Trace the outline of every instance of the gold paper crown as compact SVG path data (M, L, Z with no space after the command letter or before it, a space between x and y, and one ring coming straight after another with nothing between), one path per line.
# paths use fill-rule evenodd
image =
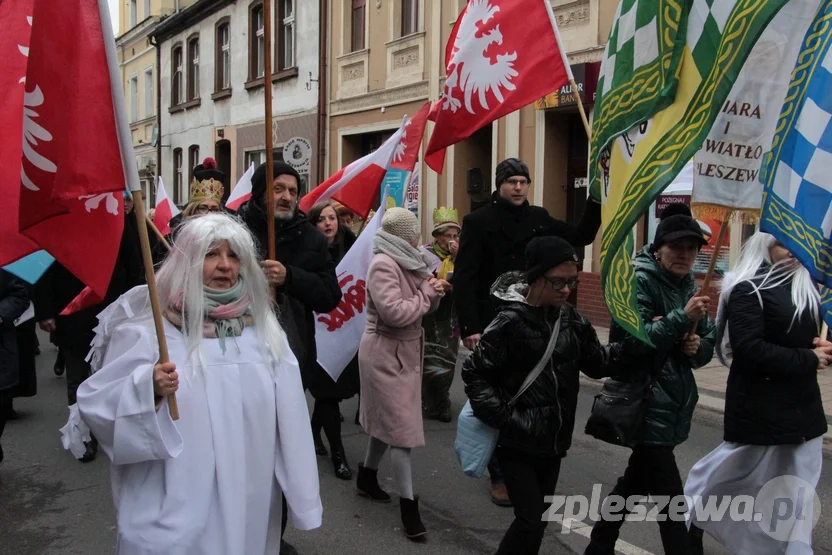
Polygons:
M433 219L434 231L443 226L452 225L458 228L460 227L458 221L458 212L456 209L445 207L439 207L434 210L433 215Z
M198 202L206 200L212 200L221 203L224 192L224 187L222 182L218 181L213 178L198 180L194 178L190 185L190 191L189 202Z

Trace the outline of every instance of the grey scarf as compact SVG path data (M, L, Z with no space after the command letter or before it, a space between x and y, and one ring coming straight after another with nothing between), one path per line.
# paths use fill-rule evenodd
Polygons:
M402 269L415 272L419 276L427 279L433 276L428 267L428 261L423 253L403 239L381 229L375 234L373 253L384 253L391 257Z

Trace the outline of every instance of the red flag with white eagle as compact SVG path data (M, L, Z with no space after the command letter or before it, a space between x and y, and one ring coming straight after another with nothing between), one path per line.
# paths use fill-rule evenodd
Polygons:
M3 31L18 34L29 25L28 45L20 45L18 53L25 60L12 81L20 80L19 101L23 110L22 123L5 110L0 115L5 132L0 140L22 142L22 151L16 158L4 159L4 163L13 167L17 180L0 183L4 193L13 190L2 206L3 219L16 219L18 231L36 245L35 249L44 249L87 286L100 301L105 296L116 260L124 224L123 207L125 172L116 121L116 106L124 110L119 77L110 73L110 67L118 67L113 36L106 4L100 9L98 0L79 0L71 3L48 0L33 0L27 18L3 19ZM13 261L3 258L0 265ZM12 132L16 128L22 136ZM11 4L6 0L0 6Z
M306 213L316 204L333 198L338 201L363 219L367 217L378 194L379 188L399 146L404 132L404 124L375 151L351 163L337 172L304 196L300 202L300 209Z
M156 201L153 219L154 224L163 235L167 235L171 233L170 225L171 219L180 213L178 207L172 202L168 196L161 176L159 176L156 192Z
M395 150L393 158L390 164L390 168L403 170L408 172L412 172L418 159L428 117L432 104L428 101L405 124L400 141Z
M446 52L451 54L446 61L446 76L441 106L427 149L427 157L468 137L476 131L496 120L527 105L568 83L570 70L565 61L550 0L469 0L453 28Z

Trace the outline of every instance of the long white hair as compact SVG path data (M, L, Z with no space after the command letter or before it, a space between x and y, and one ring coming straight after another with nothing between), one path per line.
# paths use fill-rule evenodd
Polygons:
M266 278L259 264L258 256L253 237L245 226L228 215L212 214L186 220L178 232L173 249L157 273L158 292L162 311L173 310L180 314L189 360L194 352L198 352L203 338L204 302L203 263L208 252L226 240L232 251L238 256L240 263L239 278L243 280L244 288L251 301L249 309L253 319L264 358L268 364L270 354L276 362L282 353L285 335L273 311L273 303Z
M732 290L738 283L749 282L758 298L760 291L778 287L791 281L791 299L795 309L789 329L808 311L815 324L820 328L819 310L820 304L820 296L818 290L807 269L799 262L787 259L776 263L771 262L770 248L778 241L771 235L764 232L757 232L743 246L739 259L734 269L727 273L723 280L717 316L717 338L716 351L722 364L729 365L730 349L730 341L728 336L726 308ZM765 274L761 273L765 265L769 267ZM753 279L762 276L761 280Z

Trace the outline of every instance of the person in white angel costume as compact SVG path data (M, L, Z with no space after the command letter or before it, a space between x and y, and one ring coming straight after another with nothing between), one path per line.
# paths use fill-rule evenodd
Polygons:
M316 458L298 364L273 313L266 279L259 266L253 239L245 227L226 215L207 215L184 224L173 251L156 275L171 363L161 364L146 285L133 289L101 313L90 357L95 372L80 388L64 432L64 444L69 450L83 448L83 438L91 430L112 462L112 487L117 516L117 554L122 555L278 555L280 543L282 494L286 498L294 527L304 530L320 527L322 516ZM175 392L181 418L174 422L169 413L168 398Z

